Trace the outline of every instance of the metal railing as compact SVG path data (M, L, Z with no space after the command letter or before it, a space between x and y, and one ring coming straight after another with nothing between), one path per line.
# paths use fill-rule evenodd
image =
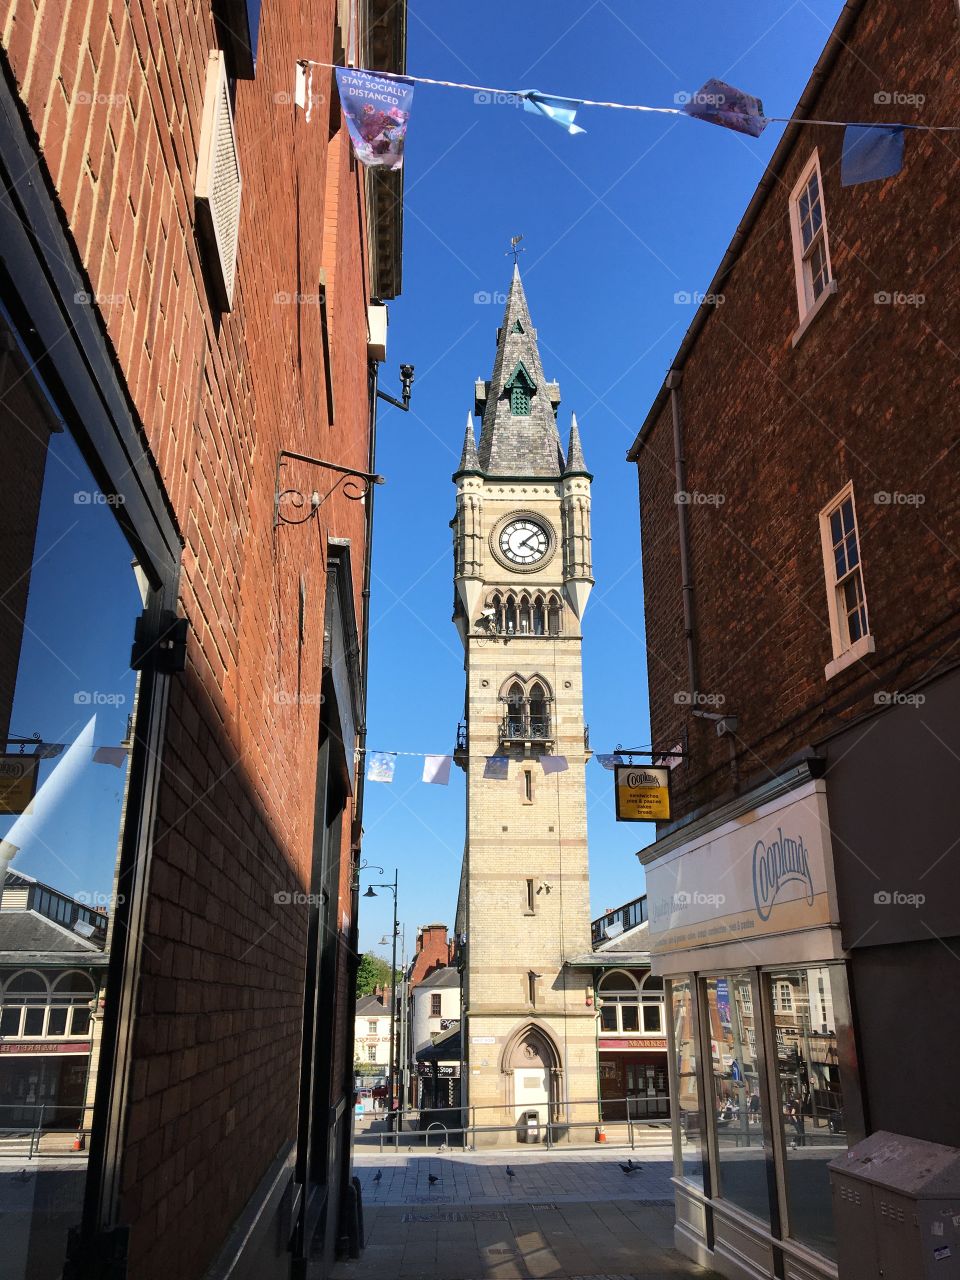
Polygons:
M622 925L622 931L626 931L646 921L647 917L647 905L646 894L635 899L593 921L591 925L592 939L594 945L604 940L610 927L618 924Z
M531 742L544 742L553 741L550 716L533 716L518 710L511 710L505 714L500 726L499 737L501 743L516 741Z
M387 1130L378 1133L379 1148L422 1145L429 1148L431 1132L438 1128L443 1130L445 1146L458 1144L464 1149L475 1149L478 1135L493 1134L512 1134L518 1144L533 1142L546 1148L603 1145L607 1147L636 1149L638 1132L657 1130L662 1133L664 1142L669 1141L670 1115L646 1118L637 1114L637 1104L648 1100L635 1097L562 1102L548 1107L556 1118L545 1120L539 1119L529 1127L523 1119L516 1119L511 1123L483 1123L483 1112L496 1112L502 1115L514 1108L496 1104L466 1107L431 1108L430 1113L435 1116L438 1111L449 1111L451 1124L434 1120L425 1129ZM596 1118L577 1120L565 1118L559 1114L576 1108L594 1108L597 1112ZM600 1119L600 1108L624 1107L624 1118ZM592 1131L591 1137L580 1136L580 1131ZM670 1100L658 1098L657 1102Z
M83 1121L85 1107L78 1105L43 1104L0 1104L0 1157L6 1155L32 1159L73 1157L86 1159L91 1130Z

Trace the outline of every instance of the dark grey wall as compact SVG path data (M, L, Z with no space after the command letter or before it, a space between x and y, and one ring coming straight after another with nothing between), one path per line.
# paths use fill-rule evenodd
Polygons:
M868 1130L881 1129L947 1145L960 1146L960 936L948 939L861 949L854 953L850 971L856 1033L864 1083Z
M895 705L817 748L828 758L826 781L844 946L850 949L875 947L894 942L928 941L960 936L960 670L921 688L922 704ZM955 956L938 944L941 960L960 970L960 949ZM878 894L890 895L891 900L877 899Z

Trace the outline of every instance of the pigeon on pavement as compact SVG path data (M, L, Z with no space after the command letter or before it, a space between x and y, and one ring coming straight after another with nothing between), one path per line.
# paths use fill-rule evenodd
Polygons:
M428 1181L431 1186L440 1180L437 1175L429 1174L428 1177Z
M506 1173L507 1177L512 1179L516 1177L515 1171L508 1165L506 1167Z
M625 1164L621 1163L620 1166L621 1170L626 1174L632 1174L636 1169L630 1164Z
M382 1170L378 1170L376 1174L373 1179L373 1183L379 1183L382 1179Z

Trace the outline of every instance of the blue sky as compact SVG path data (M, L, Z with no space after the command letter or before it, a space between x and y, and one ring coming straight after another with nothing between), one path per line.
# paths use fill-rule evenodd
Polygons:
M389 480L377 493L370 676L370 747L423 753L451 750L463 703L462 649L450 619L453 590L449 523L454 507L453 473L476 377L489 378L510 270L506 251L513 233L525 236L521 267L547 377L561 383L560 427L565 439L571 409L577 413L593 485L594 591L584 622L585 713L595 750L649 743L636 472L623 460L696 308L676 295L704 293L782 131L772 124L757 141L691 119L584 108L577 118L588 133L572 138L551 122L461 91L421 86L416 91L406 153L403 294L391 307L389 347L381 385L393 392L400 360L417 365L411 414L381 406L377 467ZM468 5L410 0L408 70L413 75L598 99L666 105L715 76L760 97L771 116L791 112L841 9L842 0L712 6L690 0L659 6L612 0L579 6L538 1ZM464 775L455 768L449 788L420 784L420 760L400 757L395 783L367 785L364 857L400 875L400 911L410 951L418 924L453 921L463 843ZM587 766L592 915L643 893L643 875L634 853L652 838L652 827L614 822L611 776L594 762ZM391 894L362 903L361 947L376 950L392 919Z

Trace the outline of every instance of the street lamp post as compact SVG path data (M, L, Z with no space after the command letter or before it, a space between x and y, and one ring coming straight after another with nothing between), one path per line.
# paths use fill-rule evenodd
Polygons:
M388 889L392 892L394 904L391 971L391 1009L390 1032L390 1057L388 1073L388 1088L389 1110L392 1118L394 1092L396 1073L396 1038L395 1033L396 1001L396 948L398 932L398 919L397 915L398 899L398 872L395 872L395 882L370 885L363 897L377 897L375 888Z

